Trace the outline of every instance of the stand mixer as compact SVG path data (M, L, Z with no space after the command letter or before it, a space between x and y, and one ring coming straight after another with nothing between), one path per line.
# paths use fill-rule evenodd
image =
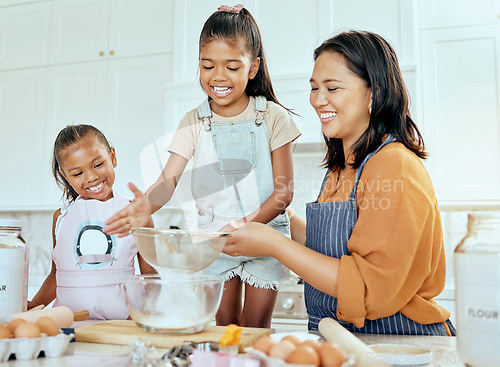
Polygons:
M138 325L150 332L170 334L190 334L202 331L212 322L220 304L225 280L218 276L202 275L200 272L218 258L227 240L227 233L180 230L166 230L140 227L131 229L131 233L134 237L140 254L159 273L155 275L138 275L125 280L126 300L132 320Z

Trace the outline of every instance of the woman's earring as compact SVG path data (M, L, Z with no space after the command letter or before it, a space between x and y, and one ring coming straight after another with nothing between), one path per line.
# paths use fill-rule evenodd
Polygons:
M372 108L370 104L369 109L369 113L371 116L372 110Z

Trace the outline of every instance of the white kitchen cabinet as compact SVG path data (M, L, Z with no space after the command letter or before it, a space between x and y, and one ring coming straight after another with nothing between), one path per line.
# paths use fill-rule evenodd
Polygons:
M44 193L40 183L43 171L50 169L40 164L42 155L49 154L44 148L45 99L47 71L43 69L35 69L27 71L20 71L0 72L0 178L0 208L26 208L39 204Z
M55 64L88 61L110 58L118 58L142 55L149 55L170 52L172 48L171 29L173 22L173 4L171 0L58 0L53 2L53 10L50 55L49 59L51 64Z
M30 3L34 3L43 1L47 1L45 0L0 0L0 7L14 6L19 5Z
M44 143L44 153L41 158L43 169L41 182L43 187L44 196L41 204L45 206L57 205L61 197L62 192L56 185L51 169L52 157L51 153L53 145L59 131L67 125L84 123L93 125L100 129L105 128L106 116L107 62L92 62L87 63L57 66L49 67L48 72L47 95L47 114L44 123L45 138Z
M170 55L160 55L109 61L108 67L107 86L107 134L108 138L116 150L118 164L116 170L116 189L123 195L134 198L127 186L127 182L132 182L141 189L145 191L149 186L143 180L143 169L140 162L141 153L147 145L164 135L164 113L165 105L163 97L163 85L172 79L172 61Z
M390 43L395 50L401 65L412 65L415 63L413 34L413 10L411 5L411 1L403 0L386 0L367 2L334 0L332 12L333 22L335 30L349 30L353 29L370 31L381 35Z
M459 204L488 206L500 204L500 96L500 25L471 26L425 30L421 31L421 52L422 106L424 121L424 136L430 156L427 166L435 187L438 200L442 206Z
M46 65L48 61L48 56L49 34L51 3L47 2L41 2L32 4L0 8L0 70L6 70Z
M124 57L142 55L148 55L172 52L173 43L172 36L172 30L174 21L173 14L173 0L111 0L109 39L109 48L114 51L116 57Z
M172 61L170 52L172 47L173 2L169 0L52 0L0 8L0 38L7 41L0 43L0 122L2 147L0 193L0 209L54 209L60 206L61 190L56 186L51 170L53 144L59 130L69 124L88 123L100 128L117 150L118 162L116 188L124 194L129 194L126 184L130 180L143 189L140 156L142 148L164 133L164 105L163 86L172 79ZM25 54L28 60L22 61Z
M59 64L71 62L77 62L93 60L108 56L110 49L108 48L109 6L109 2L100 0L61 0L53 2L51 33L50 52L49 60L51 64Z
M500 24L500 0L476 0L472 1L468 0L417 0L418 2L420 17L420 25L422 29L427 29L449 27L469 26L473 25Z
M143 189L142 172L140 164L140 153L145 146L163 133L163 125L164 105L162 96L163 86L171 77L170 71L171 59L166 55L150 56L58 66L49 68L47 104L48 108L46 127L45 151L43 158L42 186L45 194L41 204L46 208L60 203L61 191L56 185L50 169L51 157L50 153L55 139L59 131L68 124L79 124L84 123L93 125L100 129L116 149L118 162L115 187L122 195L130 194L126 184L131 181Z

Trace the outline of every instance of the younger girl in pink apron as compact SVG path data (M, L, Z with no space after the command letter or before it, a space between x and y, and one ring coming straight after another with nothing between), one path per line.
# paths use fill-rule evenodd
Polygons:
M128 205L128 200L117 195L112 188L115 178L114 169L117 165L115 152L101 132L91 125L75 125L64 128L57 137L54 148L53 172L57 181L63 188L67 201L62 208L57 210L54 214L53 234L54 246L52 253L52 269L42 286L29 305L31 308L41 304L47 305L55 299L54 306L66 306L73 310L88 309L90 319L128 319L129 313L126 304L123 283L124 279L135 274L134 261L137 255L142 272L155 272L141 257L131 236L121 237L106 234L102 231L105 219Z

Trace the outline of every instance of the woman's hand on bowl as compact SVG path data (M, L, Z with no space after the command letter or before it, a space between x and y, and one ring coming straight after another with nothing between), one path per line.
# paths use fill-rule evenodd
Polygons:
M265 257L269 256L274 258L274 251L285 237L279 232L264 224L255 222L248 222L230 233L225 246L222 252L231 256Z

